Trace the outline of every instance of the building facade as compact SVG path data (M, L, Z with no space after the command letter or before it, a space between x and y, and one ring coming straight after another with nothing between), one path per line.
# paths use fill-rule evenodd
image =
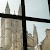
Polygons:
M0 45L1 45L0 50L23 50L23 36L22 32L23 34L22 29L22 21L18 19L13 19L5 18L1 18L1 38L0 36L1 40L1 44ZM38 37L36 27L34 24L34 32L33 30L34 34L32 37L32 35L27 33L27 46L28 50L34 50L34 47L37 45L38 41ZM7 3L5 10L5 14L10 14L10 8L8 2ZM22 13L21 9L22 11L21 5L19 8L18 15L21 15L22 17L22 14L21 11Z
M0 30L1 35L0 36L0 40L1 38L0 43L0 50L23 50L23 36L22 32L23 34L22 30L23 32L22 25L22 20L16 19L5 18L1 18L1 22L0 23L1 23ZM46 29L46 38L43 40L41 45L38 44L38 37L37 30L35 25L33 25L33 37L30 32L29 34L27 31L26 35L27 33L27 49L30 50L50 50L50 29ZM7 3L5 10L5 14L10 14L10 8L8 2ZM19 6L18 15L22 16L22 10L21 5ZM15 16L15 11L14 14Z
M50 29L46 29L46 37L43 42L42 45L42 50L50 50Z

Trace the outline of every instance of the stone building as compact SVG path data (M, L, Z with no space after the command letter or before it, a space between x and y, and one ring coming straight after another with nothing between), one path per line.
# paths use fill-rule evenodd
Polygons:
M28 50L36 50L34 48L38 43L38 37L36 27L37 26L33 25L33 30L34 28L33 32L33 36L31 36L30 32L27 36L27 42Z
M17 20L16 19L9 19L9 18L6 18L4 19L4 18L1 18L1 47L3 47L4 50L21 50L22 47L24 47L22 46L22 39L21 39L21 35L22 35L22 21L17 19ZM5 9L5 14L10 14L10 8L8 2L8 1ZM20 14L19 15L20 15ZM21 47L22 46L22 47Z
M1 19L1 42L0 46L1 44L0 50L23 50L23 35L22 32L23 34L22 29L22 21L18 19L14 19L4 18L6 19L2 18ZM27 33L27 46L28 50L34 50L34 47L37 45L38 41L38 37L36 27L34 24L34 32L33 30L34 34L32 37L32 35ZM8 2L7 3L5 10L5 14L10 14L10 8ZM18 15L22 15L21 10L21 5L19 8Z
M50 50L50 29L46 29L46 36L44 40L42 41L40 45L35 46L35 50Z
M46 29L46 36L44 40L39 43L42 43L34 47L35 49L36 50L50 50L50 29Z
M46 37L43 41L42 46L42 50L50 50L50 29L46 29Z
M34 50L42 50L42 46L41 42L40 43L36 43L38 44L34 47Z

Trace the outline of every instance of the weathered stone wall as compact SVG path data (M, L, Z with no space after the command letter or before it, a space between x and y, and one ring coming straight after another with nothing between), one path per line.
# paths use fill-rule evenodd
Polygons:
M28 36L27 39L27 45L31 47L34 47L34 41L33 37Z
M50 50L50 29L47 29L46 32L46 37L44 41L43 42L42 46L42 50Z

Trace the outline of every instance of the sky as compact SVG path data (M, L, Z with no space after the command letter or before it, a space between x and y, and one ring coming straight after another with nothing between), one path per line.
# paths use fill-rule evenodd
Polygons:
M39 42L43 41L45 39L46 35L46 29L50 29L50 23L37 22L33 21L29 21L25 22L27 23L27 28L26 26L28 33L32 33L33 36L34 31L33 33L34 28L34 24L36 26L37 34L38 34L38 38Z
M49 19L50 20L49 14L49 10L47 0L30 0L32 1L28 0L25 0L25 10L26 16L40 18ZM50 29L50 23L44 23L36 22L32 21L34 22L27 21L26 24L27 29L28 33L34 34L33 33L33 27L34 23L37 29L39 41L40 43L43 39L44 41L44 39L46 35L45 29L46 31L46 29ZM21 2L19 1L21 0L0 0L0 13L5 13L5 9L7 2L8 1L10 9L10 13L13 14L14 14L14 9L15 11L16 16L18 13L19 6Z

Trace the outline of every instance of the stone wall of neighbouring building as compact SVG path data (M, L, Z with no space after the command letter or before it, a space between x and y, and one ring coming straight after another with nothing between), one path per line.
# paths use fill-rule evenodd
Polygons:
M42 50L50 50L50 29L46 29L46 37L43 42L42 46Z

